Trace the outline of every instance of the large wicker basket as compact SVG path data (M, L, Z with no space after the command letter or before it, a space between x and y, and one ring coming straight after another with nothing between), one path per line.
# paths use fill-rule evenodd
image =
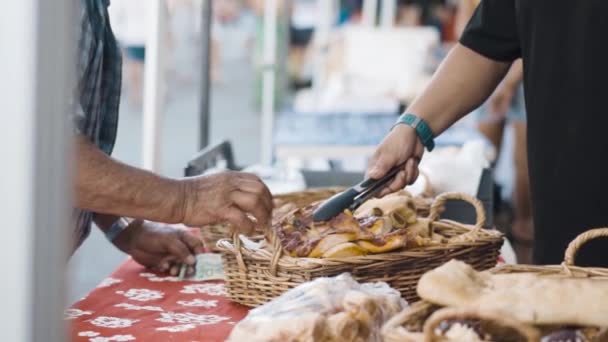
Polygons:
M430 333L437 322L448 317L462 319L470 318L475 316L494 321L519 331L521 335L531 336L528 328L520 323L511 321L503 317L497 317L491 313L471 311L471 309L461 309L447 310L425 301L419 301L388 321L383 328L384 342L419 342L421 334L425 334L424 341L432 341ZM608 268L602 268L580 267L574 266L574 261L579 248L588 241L601 237L608 237L608 228L601 228L588 231L580 235L570 243L565 253L565 261L560 265L537 266L533 265L505 265L491 269L490 272L497 274L516 273L534 273L548 277L608 279ZM529 336L528 341L538 341Z
M345 189L337 186L336 187L324 188L310 189L303 191L275 195L274 200L275 208L287 203L291 203L300 208L328 198ZM220 240L230 236L233 230L230 225L224 223L205 226L200 229L201 238L209 249L214 252L218 252L217 243ZM421 197L414 198L414 202L416 206L419 215L428 216L432 200L430 197Z
M468 234L469 240L461 242L373 255L345 258L324 259L310 258L298 258L282 255L282 250L277 238L275 245L255 249L247 248L236 235L232 240L225 239L218 241L218 248L222 255L228 295L233 301L249 306L257 306L267 302L300 284L319 277L335 276L344 272L350 272L355 279L363 282L384 281L399 291L410 302L418 300L416 293L416 285L421 275L453 258L464 260L479 270L488 269L495 266L503 240L502 234L494 230L487 230L482 228L485 218L483 207L477 199L463 194L448 193L439 196L432 204L429 217L436 232L448 237ZM445 202L450 199L465 200L473 205L477 214L477 221L474 226L441 219L439 217L444 208Z

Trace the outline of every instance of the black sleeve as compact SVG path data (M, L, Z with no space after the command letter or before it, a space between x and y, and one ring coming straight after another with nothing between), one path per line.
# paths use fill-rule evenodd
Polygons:
M468 24L460 40L461 44L490 59L501 61L513 61L521 56L521 50L517 24L515 0L482 0Z

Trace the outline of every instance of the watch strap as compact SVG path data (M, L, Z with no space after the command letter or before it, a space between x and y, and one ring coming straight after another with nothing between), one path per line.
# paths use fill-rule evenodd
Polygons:
M104 233L107 239L111 242L113 242L119 234L125 230L129 225L130 224L128 220L124 218L121 217L112 224Z
M409 126L415 129L416 132L423 145L424 145L429 152L433 150L435 146L434 139L434 135L428 124L421 118L413 114L407 113L401 115L393 127L402 124Z

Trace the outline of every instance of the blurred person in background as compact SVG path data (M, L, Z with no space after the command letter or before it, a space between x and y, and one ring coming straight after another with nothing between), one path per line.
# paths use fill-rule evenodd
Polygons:
M512 196L513 214L513 221L511 229L508 233L513 241L518 252L518 258L523 262L531 262L531 253L529 249L534 240L530 189L528 173L527 153L526 149L527 143L526 134L527 128L523 84L523 66L521 60L516 60L505 77L495 90L486 103L474 112L478 119L478 130L485 135L500 153L504 137L505 130L508 123L513 128L514 138L512 165L513 165L514 184ZM463 32L480 0L461 0L458 8L456 25L459 35Z
M226 0L214 3L213 11L212 34L212 44L211 48L212 56L212 75L215 82L224 81L225 75L224 70L241 67L245 65L249 67L253 54L256 25L255 18L252 12L246 8L245 4L240 0Z
M126 83L130 101L133 106L140 106L142 101L142 90L145 54L145 45L147 37L147 31L150 26L149 6L147 0L112 0L111 5L109 10L112 27L121 46L125 57L125 63Z
M560 1L482 0L473 15L460 39L435 74L429 85L408 108L406 113L378 147L369 165L368 176L375 179L382 177L394 166L406 163L404 168L384 192L398 191L418 176L418 164L425 148L432 148L432 139L489 98L517 59L522 58L525 87L528 162L534 226L533 261L540 264L561 264L569 242L588 229L608 226L608 206L605 197L608 187L605 171L607 166L605 155L608 148L606 133L608 118L605 112L605 81L608 77L608 49L602 38L608 27L604 14L608 11L608 1ZM576 264L580 266L607 266L607 238L587 242L576 255Z
M307 69L311 62L311 55L310 46L316 24L319 16L318 9L318 5L316 0L293 0L291 4L291 12L289 26L289 70L292 88L296 89L310 87L312 78L311 71Z
M200 239L187 231L155 222L162 222L170 224L181 223L193 227L200 227L211 223L230 222L245 233L249 233L258 225L264 226L268 224L272 207L272 199L269 191L259 178L253 175L237 172L228 172L205 176L180 179L171 179L121 163L110 156L116 139L121 88L121 54L112 31L107 10L109 0L81 0L80 35L78 45L77 84L73 116L75 128L76 157L75 162L75 207L73 211L74 237L74 248L78 247L89 234L93 222L103 231L112 243L142 265L176 275L181 265L188 265L187 274L193 274L196 254L203 252L203 245Z

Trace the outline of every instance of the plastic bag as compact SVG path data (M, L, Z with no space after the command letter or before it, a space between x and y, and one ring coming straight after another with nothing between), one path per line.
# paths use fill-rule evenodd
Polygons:
M245 319L236 325L228 340L232 342L243 341L309 342L326 341L382 341L380 330L384 323L407 306L406 301L402 299L399 292L391 288L384 282L360 284L348 274L330 278L320 278L297 287L268 303L251 311Z

